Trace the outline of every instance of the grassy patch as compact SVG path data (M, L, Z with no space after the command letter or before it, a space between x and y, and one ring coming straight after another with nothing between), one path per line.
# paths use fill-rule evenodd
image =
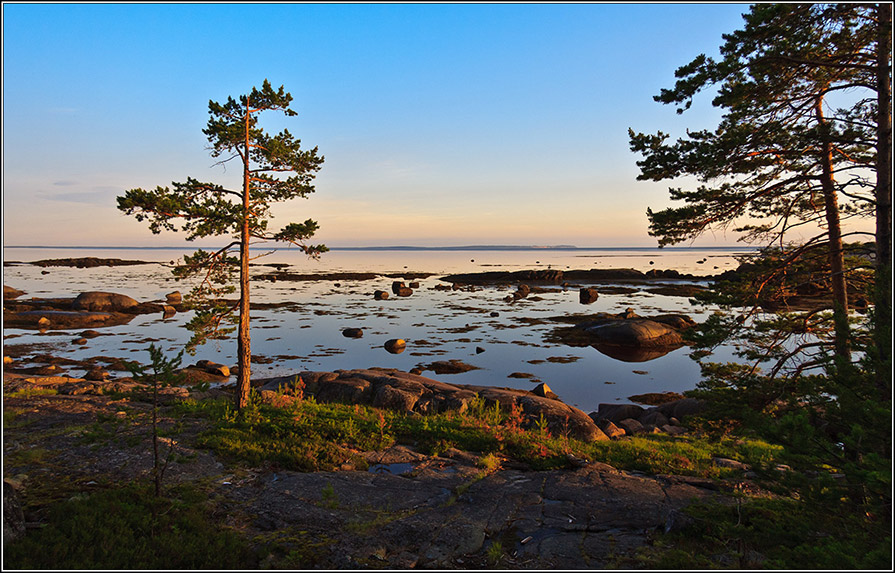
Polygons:
M11 398L29 398L45 396L53 396L59 394L56 388L30 387L28 388L23 388L6 394L6 397Z
M6 453L4 461L4 466L13 467L18 467L42 463L46 461L51 454L47 449L40 447L22 447Z
M691 524L678 532L659 536L653 545L640 553L637 567L664 569L746 568L821 570L866 569L891 570L891 521L881 516L860 516L847 507L837 508L784 498L773 499L755 499L736 504L696 504L685 509Z
M4 567L14 569L217 569L254 568L257 563L254 555L243 540L210 516L203 505L203 497L198 492L183 488L172 492L172 498L154 497L148 487L132 485L124 488L101 491L88 495L78 495L48 508L46 525L4 548Z
M428 416L415 416L356 405L322 404L307 399L282 408L253 402L241 412L232 411L229 400L205 401L186 401L176 406L180 414L205 416L213 422L210 429L199 436L199 444L229 458L256 464L271 462L284 468L302 471L333 470L346 462L362 470L367 466L360 452L383 449L397 443L411 444L426 454L437 455L452 447L482 453L481 467L491 471L498 466L500 457L526 463L534 469L554 469L570 467L569 456L604 462L621 469L721 478L733 471L713 466L712 457L720 455L755 465L771 465L781 453L781 449L759 441L735 440L711 442L692 438L652 435L621 440L587 443L562 435L551 435L545 422L529 430L522 429L522 413L488 406L482 401L474 401L466 413L447 412Z

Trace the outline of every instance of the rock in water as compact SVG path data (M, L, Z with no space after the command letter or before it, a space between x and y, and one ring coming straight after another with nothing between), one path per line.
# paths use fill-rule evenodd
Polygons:
M611 322L600 324L586 328L587 332L592 335L595 341L610 344L641 347L682 345L683 341L681 335L668 325L646 319L636 319Z
M360 328L347 328L342 331L342 335L348 338L359 338L363 336L363 330Z
M395 354L399 354L403 352L406 348L406 341L402 339L391 339L384 344L384 348L390 353Z
M116 293L98 292L86 292L78 295L72 304L72 308L77 310L98 311L118 311L134 307L139 305L138 301L128 296Z
M206 360L201 360L196 363L196 366L200 368L206 372L220 376L229 377L230 375L230 371L229 367Z
M594 288L585 287L580 289L579 294L579 299L581 304L590 304L594 302L598 299L598 291Z

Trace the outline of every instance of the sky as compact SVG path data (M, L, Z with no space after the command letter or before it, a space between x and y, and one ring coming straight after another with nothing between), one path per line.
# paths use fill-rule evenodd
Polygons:
M208 103L246 94L267 80L291 93L298 117L261 119L272 132L286 127L307 147L317 147L325 159L311 196L275 206L271 228L311 218L321 226L314 240L331 246L575 245L583 247L653 246L645 210L669 207L668 182L636 181L638 156L629 150L627 129L683 135L685 129L713 128L720 115L705 96L683 115L651 98L674 83L674 71L700 54L716 55L724 34L740 28L747 3L402 4L210 3L14 3L3 3L3 245L188 246L182 232L153 235L145 224L117 210L115 198L131 188L164 186L191 177L239 188L241 169L215 166L202 131L208 120ZM736 244L736 235L720 233L699 239L697 246ZM227 242L219 238L194 244L218 245Z

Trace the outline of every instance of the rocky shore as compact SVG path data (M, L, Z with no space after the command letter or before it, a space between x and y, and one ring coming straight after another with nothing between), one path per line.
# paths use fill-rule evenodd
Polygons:
M372 470L301 473L265 465L234 464L194 445L207 421L163 417L162 427L179 431L168 443L181 461L172 465L166 479L170 484L200 482L208 486L224 523L253 536L271 535L279 531L303 531L306 539L296 549L315 547L302 558L320 568L481 568L494 565L488 549L502 546L501 566L538 569L626 567L639 549L648 545L656 532L678 530L688 523L681 510L696 499L726 499L725 491L744 491L742 479L722 480L621 471L598 461L569 458L570 469L538 471L510 462L488 470L481 468L480 453L451 449L438 455L424 455L408 444L363 453ZM88 372L81 378L62 375L57 365L67 363L46 353L46 366L20 368L16 353L34 354L13 345L4 351L4 406L16 419L4 431L6 507L5 530L24 535L42 519L39 506L28 505L29 494L57 480L87 492L101 484L146 479L152 467L146 423L151 403L132 397L150 391L126 374L123 363L103 364L98 359L72 365ZM673 394L651 394L646 405L602 404L589 414L562 401L545 383L528 390L449 383L420 374L465 366L457 360L423 364L412 372L381 368L297 372L292 375L252 380L263 402L287 408L298 390L320 402L338 402L392 410L408 416L426 416L447 411L460 413L482 404L520 412L522 429L547 424L547 431L591 442L608 442L656 432L674 437L687 433L687 417L699 412L703 403ZM104 327L123 324L143 313L173 314L183 309L180 294L172 291L164 300L141 302L119 294L89 291L68 299L26 299L21 291L4 286L4 323L17 328L53 331L85 328L78 340L100 335ZM557 327L555 334L565 344L583 344L649 352L680 346L693 320L681 315L638 316L628 311L619 314L597 313ZM201 360L183 369L184 384L161 389L161 403L229 396L234 368ZM440 280L454 290L472 288L485 280L510 281L515 287L514 302L544 287L571 287L570 281L596 280L571 273L533 271L484 277L445 277ZM367 280L361 276L335 274L325 278L283 274L279 268L267 280ZM85 430L116 422L114 438L85 445ZM395 296L420 286L395 280ZM651 280L625 271L611 281ZM404 273L389 278L411 281L424 275ZM393 353L403 350L399 340L393 340ZM581 299L598 297L600 288Z
M195 448L193 438L202 432L202 420L161 418L163 428L179 427L172 445L180 461L172 465L165 481L170 485L202 480L224 524L241 529L249 537L268 536L287 531L302 531L302 543L296 547L305 562L321 568L480 568L494 566L488 548L502 547L502 566L537 569L583 569L627 566L639 548L648 546L656 532L676 531L690 524L682 509L697 500L726 499L725 491L744 491L744 482L621 471L599 461L574 459L571 470L536 471L511 464L483 471L478 453L451 449L439 455L423 455L407 444L363 453L370 465L369 471L300 472L284 470L273 465L247 466L219 459L213 452ZM7 516L8 529L24 535L42 519L36 509L23 502L31 489L45 487L48 479L77 485L87 493L101 484L147 479L152 466L146 424L127 422L147 415L150 403L114 396L139 390L133 381L115 380L91 383L58 377L5 374L4 405L17 416L5 433ZM300 374L306 389L320 400L358 399L377 407L402 409L409 415L424 415L419 410L462 406L477 395L503 404L512 400L522 405L527 417L547 411L552 423L569 415L579 437L604 440L647 431L646 427L695 412L693 401L677 399L654 408L606 405L588 416L553 399L513 390L460 386L395 371L366 370ZM256 382L265 401L282 404L291 380L277 379ZM176 399L229 395L226 389L203 391L178 387L162 389L163 404ZM115 435L91 444L85 443L82 430L117 420ZM39 458L20 454L26 450L43 452Z

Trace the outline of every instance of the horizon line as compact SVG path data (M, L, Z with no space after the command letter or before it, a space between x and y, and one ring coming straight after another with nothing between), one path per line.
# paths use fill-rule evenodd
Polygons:
M340 246L329 247L329 251L348 250L519 250L642 250L646 249L665 250L698 249L729 249L733 248L752 249L756 247L739 244L735 245L693 246L620 246L582 247L564 244L554 245L489 245L459 245L429 246L405 245ZM191 247L183 246L120 246L84 245L3 245L4 248L35 249L95 249L118 250L178 250L193 251L199 249L220 249L220 246ZM291 249L291 245L285 246L275 246L267 247L279 250Z

